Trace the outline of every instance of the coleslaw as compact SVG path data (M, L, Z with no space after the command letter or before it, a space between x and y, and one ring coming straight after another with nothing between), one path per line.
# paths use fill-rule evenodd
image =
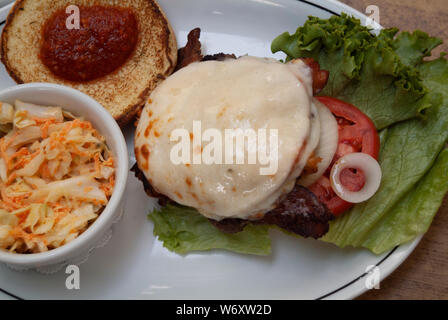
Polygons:
M61 246L77 238L101 213L112 194L115 182L115 172L114 161L105 140L92 125L89 121L78 118L59 107L40 106L16 100L14 105L0 102L0 137L0 248L14 253L35 253L47 251Z

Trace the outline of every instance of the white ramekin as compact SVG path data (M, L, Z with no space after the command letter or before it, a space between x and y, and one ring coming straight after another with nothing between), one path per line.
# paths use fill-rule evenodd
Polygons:
M108 204L96 221L83 233L79 237L67 244L47 252L31 254L18 254L0 250L0 262L18 270L34 269L41 270L57 270L78 257L86 256L92 251L111 229L113 223L121 212L123 204L123 197L129 170L127 146L122 132L114 119L98 102L81 92L71 88L54 84L40 83L32 83L11 87L0 92L0 101L11 103L16 99L36 104L52 106L59 106L77 116L81 116L92 123L94 127L103 135L115 159L116 171L116 181L113 193Z

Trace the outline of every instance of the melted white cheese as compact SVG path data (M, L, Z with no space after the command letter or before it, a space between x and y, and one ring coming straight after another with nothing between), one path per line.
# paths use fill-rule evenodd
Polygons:
M304 165L303 152L309 154L318 142L318 137L310 136L312 124L311 117L311 87L310 73L303 63L295 66L286 65L270 59L250 57L243 57L235 60L199 62L191 64L172 75L154 90L142 113L136 132L135 143L136 156L139 167L156 190L180 204L196 208L200 213L210 218L218 220L225 218L257 219L270 209L278 198L292 189L294 180L300 175ZM255 148L246 144L245 164L174 164L170 158L171 149L179 142L170 141L170 136L174 129L185 128L190 132L193 140L193 121L200 121L202 132L209 128L215 128L222 132L224 138L224 129L278 129L278 171L273 175L260 175L260 169L267 166L259 164L248 164L248 152L256 152L260 145ZM191 153L203 151L195 150L191 145ZM208 142L203 142L201 147L205 148ZM313 122L320 122L313 118Z

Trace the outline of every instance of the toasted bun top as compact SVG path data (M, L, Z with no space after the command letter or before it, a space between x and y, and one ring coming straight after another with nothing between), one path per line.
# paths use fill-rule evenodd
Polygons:
M173 72L177 59L177 46L174 33L164 13L155 0L18 0L13 7L8 17L2 34L1 55L2 60L11 76L17 83L40 82L48 82L66 85L82 91L95 99L105 107L121 125L126 124L138 111L140 107L144 105L149 95L158 83ZM138 21L139 29L139 37L135 51L125 64L116 71L96 80L84 83L70 82L55 76L41 61L39 56L42 40L42 27L51 15L57 10L64 9L69 5L86 6L98 5L107 6L115 6L132 9Z

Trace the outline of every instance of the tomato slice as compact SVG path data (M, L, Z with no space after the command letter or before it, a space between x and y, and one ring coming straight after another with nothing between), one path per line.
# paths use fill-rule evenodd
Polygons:
M309 188L320 200L326 204L330 211L336 216L348 210L353 204L345 201L338 197L332 189L329 177L333 164L344 155L355 152L362 152L370 155L377 160L380 148L380 140L376 129L370 118L353 105L334 98L321 96L323 97L316 97L320 102L327 106L336 118L338 123L339 140L337 150L331 164L322 177L312 185ZM353 191L360 190L366 181L362 172L347 169L341 173L341 182L348 188Z

